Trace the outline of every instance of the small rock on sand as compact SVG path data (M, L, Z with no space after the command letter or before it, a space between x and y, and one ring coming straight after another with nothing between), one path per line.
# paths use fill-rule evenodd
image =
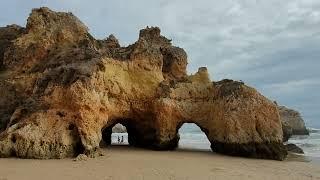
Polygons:
M88 156L84 154L80 154L73 160L76 161L87 161L88 160Z

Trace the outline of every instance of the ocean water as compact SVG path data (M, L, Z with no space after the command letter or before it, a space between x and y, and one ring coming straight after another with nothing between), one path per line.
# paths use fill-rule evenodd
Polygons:
M112 145L129 145L128 140L128 134L126 133L112 133L111 137L111 141ZM123 142L121 142L122 138L123 136Z
M210 143L205 134L201 132L186 133L182 132L183 133L179 133L180 137L178 148L183 149L197 150L206 151L211 151L210 144Z
M180 139L179 141L178 148L183 149L201 150L204 151L211 151L210 144L209 140L208 139L205 134L201 130L198 126L192 123L185 123L179 130Z
M292 143L295 144L301 148L302 148L306 156L310 157L311 159L315 159L319 160L320 158L320 129L309 128L310 130L310 135L308 136L304 135L298 136L294 136L289 139L288 143Z
M206 136L201 130L199 127L194 124L186 123L179 130L180 139L179 141L178 148L181 149L199 150L202 151L211 151L210 144L210 143ZM126 133L112 133L112 145L128 145L128 134ZM121 142L122 136L123 138L123 142ZM118 138L119 136L120 141L119 143Z
M207 138L204 133L200 132L191 132L193 133L185 132L181 132L183 133L179 133L180 137L178 148L183 149L196 150L207 151L211 151L210 144L209 140ZM112 133L112 137L111 135L112 141L112 145L128 145L128 134L126 133ZM121 142L122 138L123 136L123 142ZM120 141L118 141L118 136L119 138Z
M179 129L179 133L180 137L178 148L181 149L186 149L204 151L211 151L210 143L205 134L201 131L199 127L194 124L185 124ZM305 155L308 159L313 160L320 162L320 129L310 128L310 136L294 136L289 139L288 143L292 143L297 145L302 148L305 153ZM128 133L112 133L112 145L128 145ZM125 138L123 142L118 142L118 136L121 140L122 136Z

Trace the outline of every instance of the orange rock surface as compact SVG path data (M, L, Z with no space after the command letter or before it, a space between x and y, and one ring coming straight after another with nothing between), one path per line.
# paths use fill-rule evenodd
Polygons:
M211 82L206 68L201 68L193 75L186 75L187 55L183 49L173 46L170 40L160 35L160 28L154 27L141 30L137 42L127 47L121 47L113 34L104 40L97 40L88 33L88 28L71 13L55 12L47 8L33 9L25 27L9 26L0 29L0 68L0 118L3 131L0 135L0 157L14 156L24 158L60 158L76 156L81 152L94 157L102 140L109 144L113 125L119 123L123 124L129 133L129 145L161 150L175 149L179 141L178 130L184 122L192 122L198 125L208 137L213 151L230 155L283 160L287 153L282 142L282 128L277 106L254 89L236 81L228 80Z

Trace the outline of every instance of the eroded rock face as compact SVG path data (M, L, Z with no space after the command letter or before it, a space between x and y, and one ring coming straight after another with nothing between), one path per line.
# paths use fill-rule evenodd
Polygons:
M0 98L0 131L3 131L6 127L6 125L15 109L15 108L19 103L19 95L15 93L16 89L16 88L9 83L5 81L0 81L0 97L5 97L6 95L6 98ZM1 72L2 71L4 70L4 57L6 50L8 50L12 44L12 41L24 33L25 29L17 25L9 25L11 26L4 27L0 27L0 74L0 78L6 74L5 72Z
M113 126L119 122L127 128L129 145L161 150L176 149L179 140L178 129L186 122L196 123L205 133L210 141L213 151L231 155L282 160L288 154L282 142L283 135L281 123L277 106L252 88L240 82L225 80L218 82L211 82L206 68L200 68L195 75L186 75L187 55L183 49L172 46L171 41L160 35L160 28L148 28L141 30L138 41L127 47L120 47L115 37L111 36L104 40L96 40L89 34L86 26L70 13L54 12L47 8L33 9L28 21L26 29L16 35L4 51L3 66L0 78L1 87L0 107L7 107L0 115L5 130L0 134L0 157L15 156L25 158L61 158L75 156L81 153L91 155L98 151L101 140L109 141Z
M279 106L279 111L281 120L283 124L284 134L286 135L283 137L289 137L285 139L287 139L291 137L291 135L309 135L309 131L307 129L305 125L305 123L300 114L298 111L291 109L288 108L284 106Z
M292 136L293 134L292 127L286 122L282 121L283 138L283 142L287 142Z

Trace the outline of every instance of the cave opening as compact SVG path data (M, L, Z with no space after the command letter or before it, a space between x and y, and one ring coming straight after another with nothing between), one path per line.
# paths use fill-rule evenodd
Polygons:
M102 140L100 144L100 147L120 145L125 145L135 147L144 148L148 148L153 149L156 141L156 129L152 127L147 123L142 123L133 119L116 119L102 129ZM120 131L118 130L121 129Z
M111 145L129 145L128 139L128 135L126 126L125 126L120 123L118 123L112 127L111 141Z
M107 128L102 129L102 141L100 146L122 146L127 146L129 145L129 141L128 140L129 136L127 130L127 124L124 122L117 122L119 123L115 123L110 126L106 127Z
M187 150L196 151L212 151L211 147L211 144L206 134L207 134L207 130L202 128L198 125L194 123L182 123L177 129L179 137L178 147L177 149Z

